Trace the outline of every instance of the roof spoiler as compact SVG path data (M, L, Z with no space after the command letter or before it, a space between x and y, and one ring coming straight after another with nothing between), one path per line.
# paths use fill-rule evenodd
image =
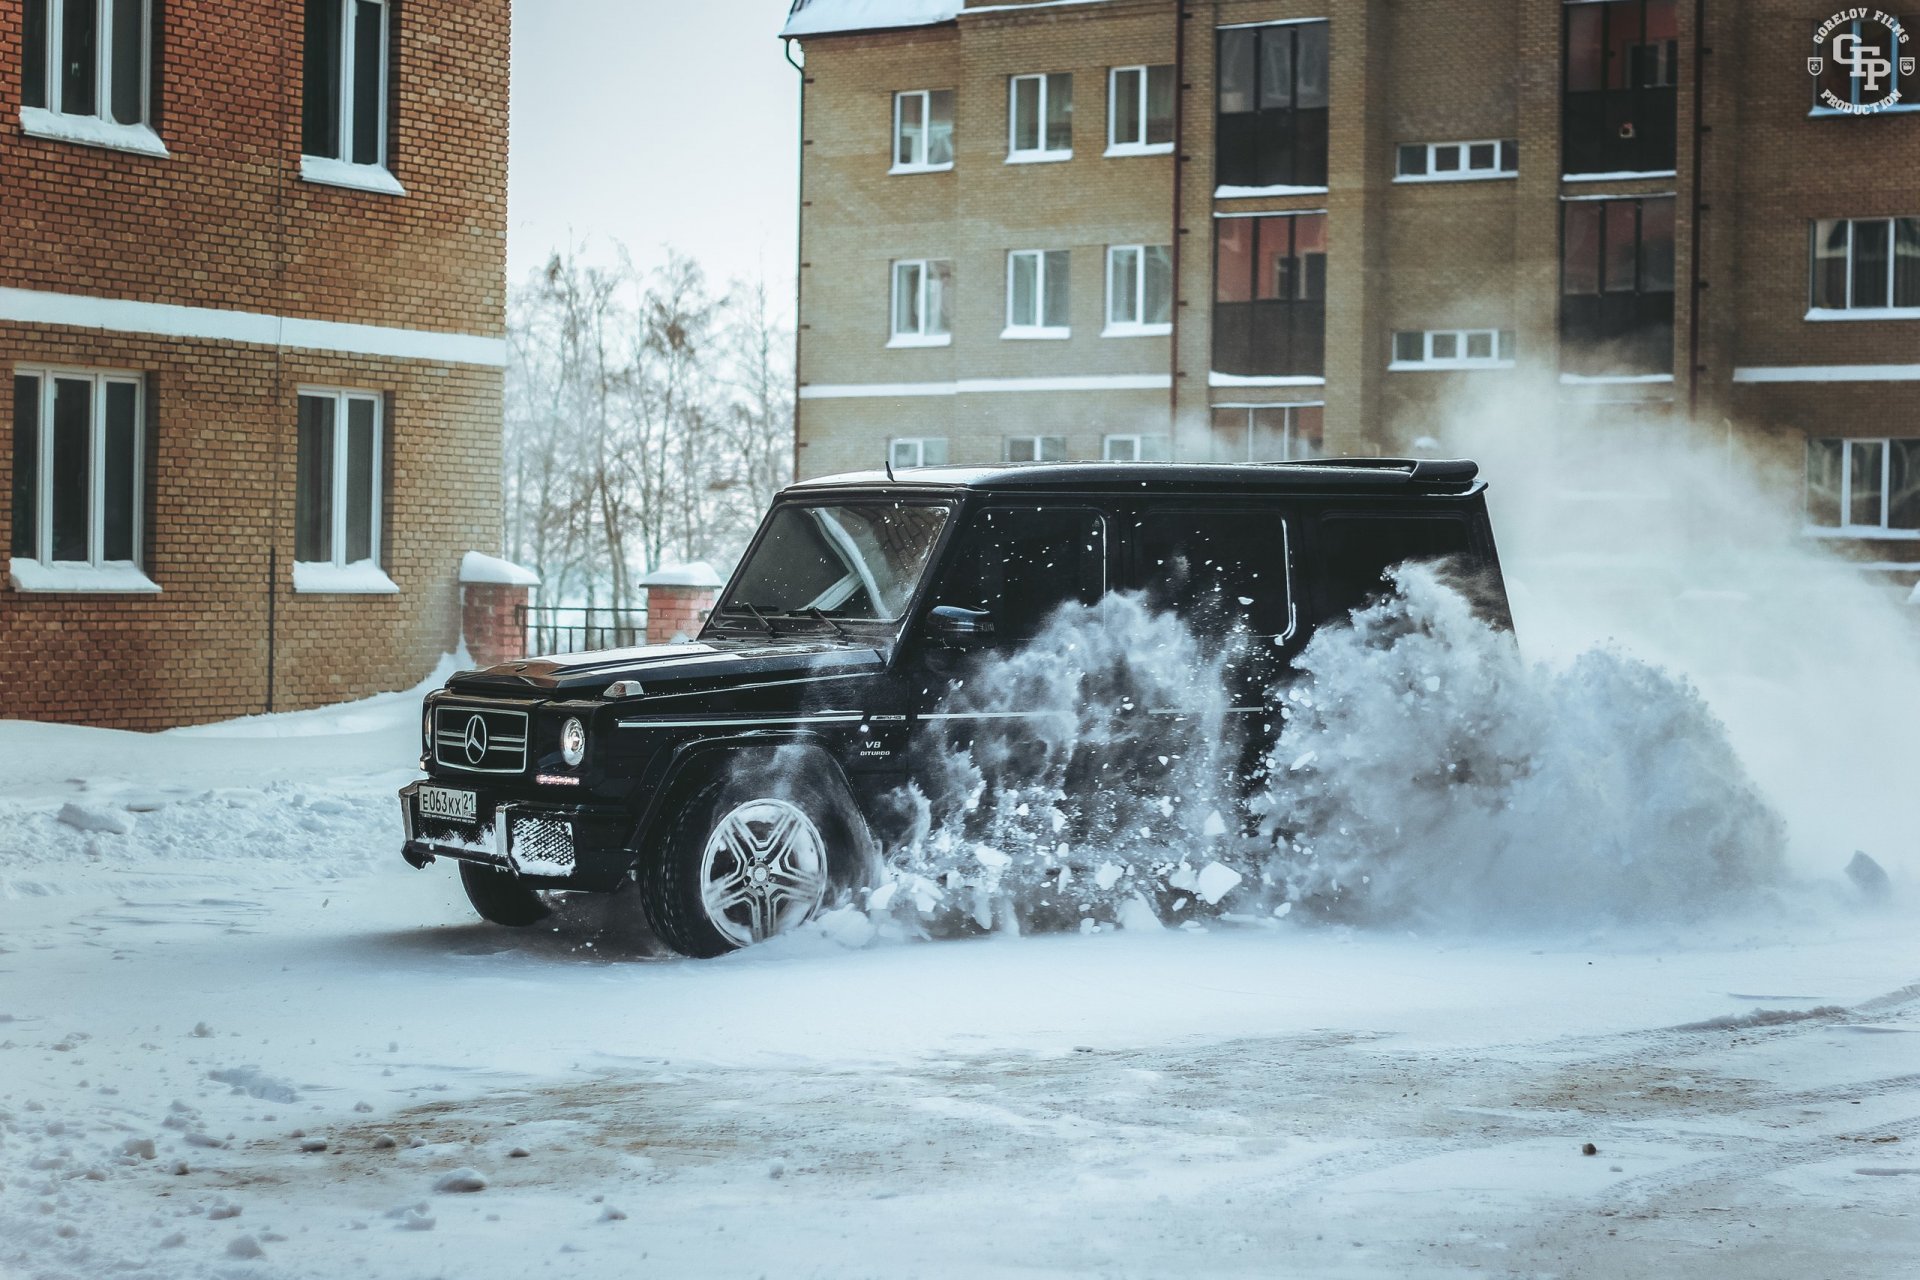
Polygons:
M1423 459L1348 457L1312 459L1282 464L1292 466L1404 472L1409 484L1460 485L1471 483L1479 475L1478 463L1465 459Z

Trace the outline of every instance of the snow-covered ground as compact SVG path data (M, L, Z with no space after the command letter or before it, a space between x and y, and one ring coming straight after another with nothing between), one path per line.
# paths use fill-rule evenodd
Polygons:
M1198 1275L1913 1276L1920 1261L1920 963L1908 910L1857 905L1838 876L1782 895L1762 914L1634 931L1412 933L1302 924L935 943L878 942L844 923L713 963L656 958L611 902L573 911L554 928L519 934L475 922L448 866L415 872L399 862L393 791L413 775L418 697L403 693L331 710L149 736L0 723L0 1274L11 1276L1143 1276Z

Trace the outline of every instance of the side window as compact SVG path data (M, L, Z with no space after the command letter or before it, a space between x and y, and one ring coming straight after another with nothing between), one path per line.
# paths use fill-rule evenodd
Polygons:
M1164 511L1144 514L1137 524L1136 547L1139 569L1148 600L1157 608L1173 610L1200 636L1221 636L1240 626L1258 636L1283 636L1293 628L1286 522L1271 512L1194 512Z
M1322 573L1320 596L1323 602L1322 617L1339 619L1386 590L1383 577L1387 569L1409 561L1427 561L1471 554L1470 527L1464 518L1448 515L1337 515L1324 518L1319 527Z
M997 639L1018 641L1034 637L1057 607L1069 602L1093 605L1106 590L1106 524L1100 512L1072 507L1006 508L980 510L955 546L935 603L989 611L993 615Z

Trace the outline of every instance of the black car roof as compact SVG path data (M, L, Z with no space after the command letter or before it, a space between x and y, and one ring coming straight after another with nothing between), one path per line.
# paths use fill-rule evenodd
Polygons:
M1169 492L1260 493L1283 492L1365 492L1411 496L1422 493L1460 495L1480 489L1477 464L1468 460L1425 460L1378 458L1332 458L1298 462L1217 464L1139 462L1089 462L976 465L963 464L855 472L803 480L784 491L796 496L843 488L1002 491Z

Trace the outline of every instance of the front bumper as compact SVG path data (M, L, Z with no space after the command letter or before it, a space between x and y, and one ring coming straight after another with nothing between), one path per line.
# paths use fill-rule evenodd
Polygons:
M440 857L489 866L541 883L548 888L611 889L625 878L634 861L627 842L634 823L625 810L614 806L570 805L497 799L478 792L476 820L471 823L421 815L417 797L421 787L448 785L430 780L410 784L399 792L405 838L401 856L411 865L421 869Z

